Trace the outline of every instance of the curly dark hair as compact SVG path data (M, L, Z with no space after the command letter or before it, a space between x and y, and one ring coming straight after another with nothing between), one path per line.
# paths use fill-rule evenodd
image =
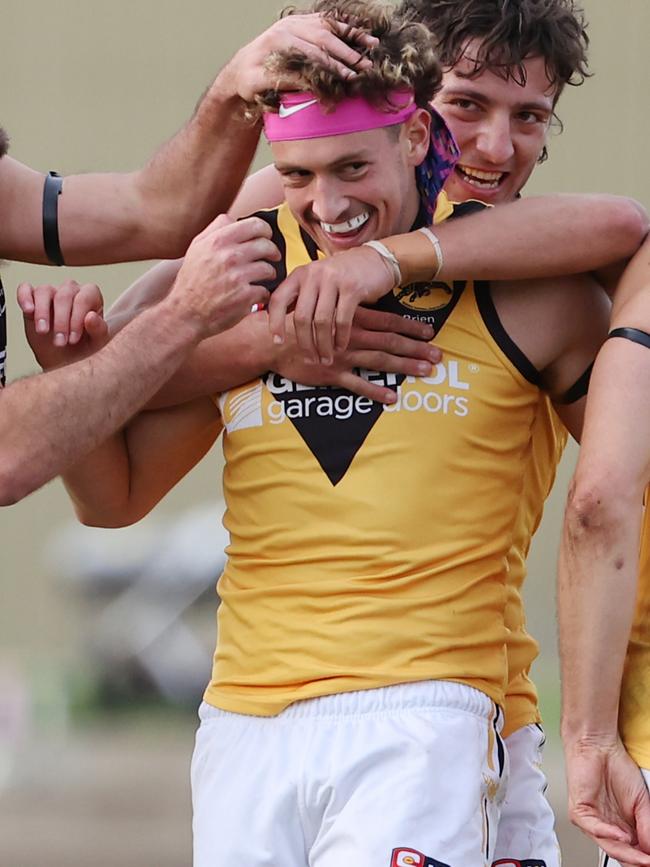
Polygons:
M526 83L525 59L535 55L544 58L548 79L556 89L556 101L565 85L580 85L589 76L587 54L589 43L584 12L575 0L403 0L397 11L405 21L415 21L425 24L433 35L435 48L444 68L452 68L463 57L468 41L476 39L479 43L471 76L477 76L487 68L522 85Z
M524 61L533 55L544 58L547 77L555 89L554 106L565 85L580 86L589 75L587 55L589 40L584 12L575 0L402 0L396 14L404 20L422 23L429 28L437 55L444 69L452 68L463 58L469 41L477 40L477 49L472 58L473 66L468 78L476 77L486 69L525 87L527 76ZM554 111L554 123L561 133L564 124ZM539 158L540 164L548 158L546 145Z
M440 87L443 74L431 41L431 34L424 24L396 17L394 6L372 0L317 0L308 9L289 8L283 11L283 15L316 12L327 18L335 18L349 25L349 31L340 38L372 59L372 67L351 78L345 78L299 51L289 49L271 54L267 64L268 69L284 78L288 74L296 80L296 90L309 90L325 105L334 106L345 97L360 96L377 105L387 105L389 93L395 89L409 88L414 91L416 105L426 107ZM281 94L277 91L268 91L256 99L258 110L273 110L278 108ZM379 43L374 49L362 51L355 41L357 28L378 37Z

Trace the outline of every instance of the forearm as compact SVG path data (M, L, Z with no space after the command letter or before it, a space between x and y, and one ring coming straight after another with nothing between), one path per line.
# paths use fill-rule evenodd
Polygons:
M182 406L138 413L125 428L65 472L63 479L80 521L93 526L120 527L136 522L149 512L159 501L209 450L221 430L221 420L214 403L208 399L200 399Z
M438 225L433 229L440 240L444 261L439 275L442 280L464 279L470 275L475 279L497 280L524 279L591 272L633 256L648 231L647 215L635 201L621 197L597 195L550 195L523 199ZM406 250L409 281L430 280L438 265L433 246L421 233L416 246L406 247L406 240L389 239L387 244L401 262L400 248Z
M168 303L145 313L127 327L107 346L95 355L82 361L16 382L0 392L0 503L6 505L17 501L55 476L107 438L141 407L172 374L199 339L198 324L177 315L176 305Z
M58 197L58 227L60 244L67 265L83 265L146 259L169 259L183 255L191 239L218 213L226 212L235 197L253 156L260 130L242 118L242 103L218 78L190 120L174 137L164 144L141 170L129 173L100 173L71 175L64 177L62 194ZM42 232L43 175L5 155L0 162L0 194L3 204L3 221L0 227L0 257L47 264Z
M182 255L189 242L216 214L227 212L235 198L253 158L260 134L260 127L243 118L244 103L237 94L230 70L227 66L212 85L198 106L194 115L181 131L161 148L137 175L137 187L147 215L154 214L158 224L145 227L150 243L159 245L153 256L169 258Z
M102 526L118 526L117 515L125 518L131 492L131 469L126 434L126 429L122 429L97 446L89 454L77 461L63 473L62 479L79 520L87 525ZM124 520L125 525L134 521Z
M107 316L111 333L115 333L136 315L143 310L162 299L168 292L182 264L182 258L158 263L135 281L118 299L111 307ZM241 188L229 212L233 218L238 219L263 209L277 206L283 201L282 180L272 164L248 177Z
M110 334L114 335L136 316L164 298L169 292L183 263L181 259L160 262L148 270L130 285L119 297L107 312L106 317Z
M99 174L66 176L59 202L59 229L61 246L67 263L73 265L155 258L169 259L183 255L190 241L216 214L227 211L241 184L254 154L260 129L242 118L242 100L229 93L219 77L204 98L191 119L175 136L162 146L143 168L130 174Z
M567 508L560 555L558 581L558 609L562 680L562 734L566 746L581 744L588 746L600 740L615 739L618 725L618 701L625 657L633 618L637 578L639 536L641 519L641 502L606 494L602 496L586 482L582 482L578 473Z
M650 427L650 405L646 388L650 371L650 350L622 339L608 340L599 353L591 379L581 451L567 507L560 560L558 599L563 678L563 732L565 743L616 733L620 686L635 604L643 494L650 477L650 453L647 432Z
M264 312L258 312L248 316L234 327L202 342L149 403L149 408L165 407L185 402L204 395L213 395L241 385L273 368L277 350L273 343L268 324L268 315Z

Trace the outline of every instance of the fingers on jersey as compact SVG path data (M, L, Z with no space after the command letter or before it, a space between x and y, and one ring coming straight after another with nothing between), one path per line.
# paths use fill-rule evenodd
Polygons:
M366 379L350 370L339 372L332 384L361 396L366 397L375 402L389 405L395 403L397 398L396 394L392 389L381 386Z
M430 324L422 322L417 319L404 317L398 314L363 308L359 308L354 318L354 325L372 331L400 334L417 340L428 341L434 337L434 329Z
M440 361L443 354L438 347L431 345L428 341L433 335L433 330L430 326L400 316L396 314L383 313L359 307L353 321L348 348L348 352L355 350L373 350L381 355L381 362L391 362L393 357L401 357L404 361L428 362L428 367ZM387 372L405 372L417 375L428 375L429 369L424 374L420 368L408 370L365 365L368 369ZM381 317L385 323L385 329L379 330L361 326L363 322L375 323L375 317Z
M276 343L283 343L286 337L285 318L290 309L294 308L294 324L297 342L307 362L330 364L333 358L334 334L337 323L336 316L340 306L339 288L327 278L326 262L317 262L312 264L296 268L274 292L269 305L269 327ZM340 348L345 349L349 341L351 322L348 331L348 339Z
M271 240L271 229L265 221L255 217L235 222L227 215L219 215L189 246L182 266L177 276L172 293L190 314L199 319L201 329L206 336L227 330L249 313L253 305L266 303L269 291L256 284L275 277L275 268L272 263L281 257L277 248Z
M342 292L340 276L329 265L329 259L296 268L274 292L269 305L269 325L276 344L285 341L285 318L290 309L295 306L294 318L297 341L307 360L314 362L331 363L334 349L345 350L349 343L353 317L363 297L363 292Z
M394 286L394 278L381 257L369 247L357 247L338 252L326 258L296 268L273 293L269 313L269 323L275 342L282 343L285 337L284 318L291 306L295 304L296 338L307 359L331 364L334 350L345 350L349 344L354 317L360 305L375 302Z

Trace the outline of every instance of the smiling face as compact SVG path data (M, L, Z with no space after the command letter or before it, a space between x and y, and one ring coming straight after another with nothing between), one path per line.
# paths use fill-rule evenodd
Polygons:
M472 71L471 45L463 59L444 74L442 87L432 103L443 116L454 134L461 151L460 161L445 185L445 191L454 202L474 198L493 204L511 201L520 192L536 165L545 144L553 112L555 91L547 76L543 57L532 57L524 63L528 78L524 87L511 79L504 79L488 69L474 78L465 76Z
M271 147L276 167L283 181L285 198L294 216L325 253L330 254L373 240L409 230L417 215L419 202L414 169L425 157L428 144L429 113L419 109L414 116L399 128L385 128L356 133L295 141L274 142Z

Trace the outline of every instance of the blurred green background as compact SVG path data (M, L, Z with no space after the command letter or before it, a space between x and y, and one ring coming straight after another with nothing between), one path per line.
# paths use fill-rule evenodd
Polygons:
M106 715L98 714L88 633L105 603L83 597L70 584L75 553L83 559L85 541L63 534L72 512L58 481L0 515L2 561L0 588L0 864L10 867L101 866L118 863L183 867L190 864L188 767L194 726L193 711L166 711L144 700ZM126 170L137 167L185 121L197 99L230 54L272 21L280 5L274 0L243 0L234 4L196 0L3 0L0 13L2 105L0 121L11 135L11 154L36 168L67 173L103 169ZM650 207L650 175L647 169L647 142L650 135L646 41L650 28L650 0L584 0L591 26L593 79L562 96L559 113L567 128L550 142L550 161L538 169L527 191L599 191L631 194ZM547 759L552 795L562 813L563 779L557 732L559 706L554 613L554 569L562 504L574 454L570 448L531 557L527 594L530 628L543 645L537 672L550 741ZM184 510L206 502L219 512L221 457L218 446L133 534L117 533L110 536L107 558L114 561L170 532ZM13 379L34 371L13 298L19 281L58 281L75 271L5 263L1 269L9 306L9 378ZM83 279L97 281L110 301L146 268L141 263L83 270ZM206 649L213 641L213 597L211 592L190 616L189 630ZM561 823L560 831L568 865L593 863L591 849ZM262 145L257 165L269 159ZM61 413L75 413L61 398ZM214 544L222 544L215 522ZM129 686L138 694L137 679Z

